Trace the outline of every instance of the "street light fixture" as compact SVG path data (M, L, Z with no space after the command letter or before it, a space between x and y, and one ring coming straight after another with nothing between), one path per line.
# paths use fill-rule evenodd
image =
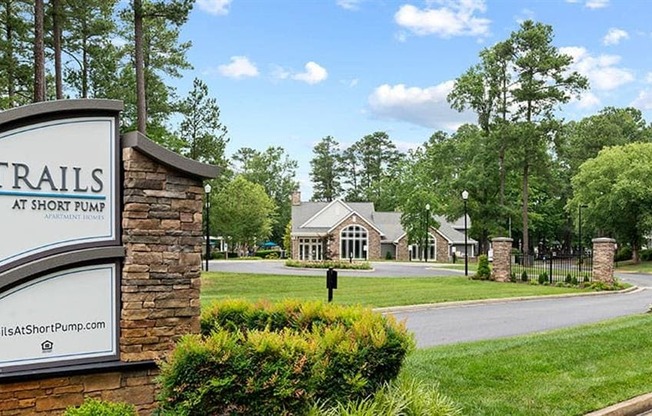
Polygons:
M462 193L462 198L464 202L464 238L465 260L465 276L468 276L468 258L467 225L467 202L469 195L468 191L464 190Z
M578 265L579 271L581 274L582 270L583 260L582 235L582 210L583 208L587 208L588 206L584 204L580 204L579 207L578 229L579 251L579 260Z
M209 217L210 207L210 195L212 188L210 184L206 183L204 187L205 195L205 221L206 241L205 264L205 270L208 271L209 269L210 247L210 221Z
M425 262L427 263L428 259L429 243L429 217L430 205L428 202L425 207L426 211L425 225L426 225L425 229L426 233L425 236L424 257Z

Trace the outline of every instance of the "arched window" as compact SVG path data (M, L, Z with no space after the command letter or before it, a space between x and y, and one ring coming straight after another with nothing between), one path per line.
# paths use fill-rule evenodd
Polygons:
M366 229L358 225L352 225L341 230L340 239L340 255L341 259L347 259L351 258L359 260L366 260L368 252L368 234Z
M437 261L437 240L433 234L429 233L428 235L427 256L427 261ZM423 246L419 244L414 244L410 246L411 256L410 258L413 260L417 260L421 261L426 259L426 254Z

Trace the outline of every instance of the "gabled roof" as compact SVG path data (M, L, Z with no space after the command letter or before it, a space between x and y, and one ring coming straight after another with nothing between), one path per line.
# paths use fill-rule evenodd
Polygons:
M384 242L396 242L406 234L400 222L401 212L376 212L373 203L367 202L354 202L348 203L341 200L335 200L331 202L302 202L298 205L292 205L292 235L326 235L349 217L356 215L376 229L381 234ZM438 231L450 244L464 244L464 216L450 224L444 217L436 215L432 217L440 224ZM476 244L475 240L467 238L468 244ZM471 223L467 215L467 224L470 229Z

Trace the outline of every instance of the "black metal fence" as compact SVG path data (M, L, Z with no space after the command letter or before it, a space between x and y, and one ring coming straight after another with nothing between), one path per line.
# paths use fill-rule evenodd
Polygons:
M546 282L550 284L554 284L560 282L575 284L592 281L593 258L590 253L584 254L580 257L579 255L549 255L537 256L531 255L525 256L521 253L512 255L511 274L511 279L517 281L529 281L533 280L542 283Z

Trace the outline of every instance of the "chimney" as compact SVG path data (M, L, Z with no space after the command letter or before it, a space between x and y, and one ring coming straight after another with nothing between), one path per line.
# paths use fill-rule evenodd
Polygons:
M291 198L291 202L293 206L296 206L301 205L301 192L299 191L294 191L292 194Z

